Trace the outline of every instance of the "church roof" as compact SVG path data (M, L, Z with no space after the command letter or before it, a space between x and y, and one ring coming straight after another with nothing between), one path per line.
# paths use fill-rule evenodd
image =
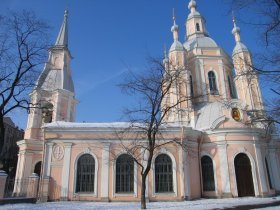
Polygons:
M198 118L196 124L196 129L201 130L207 130L215 127L216 122L220 121L218 120L224 118L223 111L223 104L218 102L214 102L214 103L207 104L200 109L198 113Z
M58 89L62 89L67 90L71 92L74 92L74 86L70 70L70 66L65 56L67 53L71 59L71 57L70 53L68 49L68 10L65 10L63 22L62 24L56 41L55 44L50 50L49 62L45 65L44 69L40 75L38 79L35 87L41 89L48 91L53 91ZM54 59L52 59L52 54L54 53L58 53L60 54L62 58L61 57L60 63L65 63L61 66L63 67L58 67L55 65L56 61L55 60L59 60L58 58Z
M169 51L171 52L174 51L183 51L184 49L184 48L181 42L177 40L174 40L173 44L171 46Z
M68 47L68 10L65 10L64 19L62 24L60 30L59 34L55 43L55 46L61 46Z
M218 46L214 40L209 37L204 37L204 36L202 37L196 37L185 42L184 45L184 46L187 51L189 51L195 48L217 48Z
M62 69L53 69L45 68L39 77L38 82L37 80L36 88L38 88L49 91L53 91L58 89L62 89L67 90L71 92L74 92L74 86L73 81L71 76L66 76L69 75L66 69L60 70Z
M241 42L237 42L232 54L234 55L239 53L242 52L249 52L248 48Z
M113 122L93 123L87 123L71 122L57 121L51 123L45 124L44 128L58 128L56 129L65 128L104 128L108 129L117 128L135 128L135 129L139 128L143 128L147 126L143 123L139 123L123 122ZM161 128L174 128L181 127L183 126L179 123L166 123L161 126Z

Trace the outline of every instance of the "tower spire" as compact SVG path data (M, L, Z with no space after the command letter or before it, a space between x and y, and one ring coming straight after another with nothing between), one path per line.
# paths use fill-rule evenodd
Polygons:
M66 47L68 47L68 9L66 9L64 13L64 17L63 22L61 26L60 31L58 35L57 39L55 43L55 46Z
M195 0L190 0L188 7L190 9L191 13L195 13L196 11L196 9L197 5Z
M178 41L179 39L179 35L178 34L179 28L177 24L176 23L175 9L173 7L173 25L171 29L171 31L173 34L174 41Z
M236 23L236 19L233 12L232 13L233 23L234 27L232 31L232 33L234 36L236 43L241 42L240 32L240 28L238 27L237 27Z

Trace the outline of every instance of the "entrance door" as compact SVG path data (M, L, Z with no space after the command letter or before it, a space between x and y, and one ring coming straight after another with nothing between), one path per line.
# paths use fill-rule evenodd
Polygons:
M238 191L238 195L239 197L250 196L255 196L253 181L252 172L250 161L250 160L246 154L241 153L236 156L234 161L236 177L237 187Z

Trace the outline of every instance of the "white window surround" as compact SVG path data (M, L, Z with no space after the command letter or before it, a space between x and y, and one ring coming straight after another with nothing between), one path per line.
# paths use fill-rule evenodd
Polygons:
M152 167L151 167L153 175L152 186L152 195L153 197L160 196L168 196L168 195L172 196L177 197L178 192L177 191L177 169L176 162L175 158L172 153L171 153L164 148L163 148L155 155L154 156L152 160ZM172 192L164 193L156 193L155 190L155 160L157 157L158 156L162 154L165 154L169 156L170 157L172 161L172 165L173 171L172 170L173 180L173 194Z
M128 154L127 152L123 151L117 155L113 162L113 174L112 178L113 188L113 197L117 197L132 196L137 197L137 172L138 172L137 168L137 164L134 160L134 192L132 193L116 193L116 161L118 158L120 156L124 154Z
M76 196L92 196L97 197L97 187L98 169L98 160L95 154L88 150L85 150L78 154L78 155L75 160L74 171L74 178L73 191L73 195ZM94 158L95 162L95 167L94 184L94 192L92 193L82 193L78 192L77 194L76 190L77 172L77 166L79 158L83 155L86 155L84 154L88 154L90 155Z
M202 174L202 170L199 171L201 171L200 175L201 181L201 191L204 192L215 192L217 196L218 194L217 180L216 176L217 178L216 172L217 172L216 168L216 164L214 159L213 158L210 154L203 151L204 152L201 152L199 163L200 165L200 169L202 169L201 162L201 158L204 156L209 156L207 157L211 158L213 164L214 178L215 187L215 191L203 191L203 183Z
M232 164L232 174L235 176L233 177L234 183L234 190L233 195L237 197L238 197L237 181L236 180L235 166L234 162L237 155L242 153L247 155L250 160L251 166L252 175L253 179L254 189L255 195L256 197L260 195L259 193L259 189L258 184L256 170L256 165L254 159L250 153L244 148L239 148L237 152L233 155Z

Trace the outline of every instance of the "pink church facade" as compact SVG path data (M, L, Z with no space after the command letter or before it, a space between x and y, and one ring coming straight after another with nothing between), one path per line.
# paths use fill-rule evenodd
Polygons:
M203 197L212 197L216 198L250 196L269 196L280 192L280 139L276 134L270 133L261 125L252 123L251 111L261 116L264 108L258 78L252 78L250 86L245 74L234 79L232 69L238 74L243 71L250 71L251 57L249 50L241 41L240 30L234 21L233 33L236 43L231 57L225 53L207 33L204 18L199 12L195 1L191 0L189 4L190 12L186 21L186 43L179 42L178 29L175 19L171 29L174 40L163 63L172 62L181 68L187 68L184 86L176 86L174 92L178 93L167 98L165 104L173 104L173 98L183 94L195 98L177 107L180 112L173 110L165 119L169 126L162 128L165 139L181 139L188 147L187 151L175 144L169 144L157 150L152 163L152 168L148 176L146 196L149 201L178 201ZM77 102L70 70L71 54L68 48L68 12L66 11L59 35L54 46L49 50L49 58L42 73L38 79L37 84L30 96L32 102L41 104L41 108L30 111L24 140L18 141L19 155L16 179L20 180L30 176L39 166L39 199L43 201L64 200L109 201L140 201L141 183L140 168L129 157L123 149L116 134L131 126L127 123L75 123L75 109ZM129 132L123 140L128 143L138 135L140 140L143 134L135 128ZM14 194L20 194L22 189L18 186L14 186ZM142 159L145 161L145 151Z

